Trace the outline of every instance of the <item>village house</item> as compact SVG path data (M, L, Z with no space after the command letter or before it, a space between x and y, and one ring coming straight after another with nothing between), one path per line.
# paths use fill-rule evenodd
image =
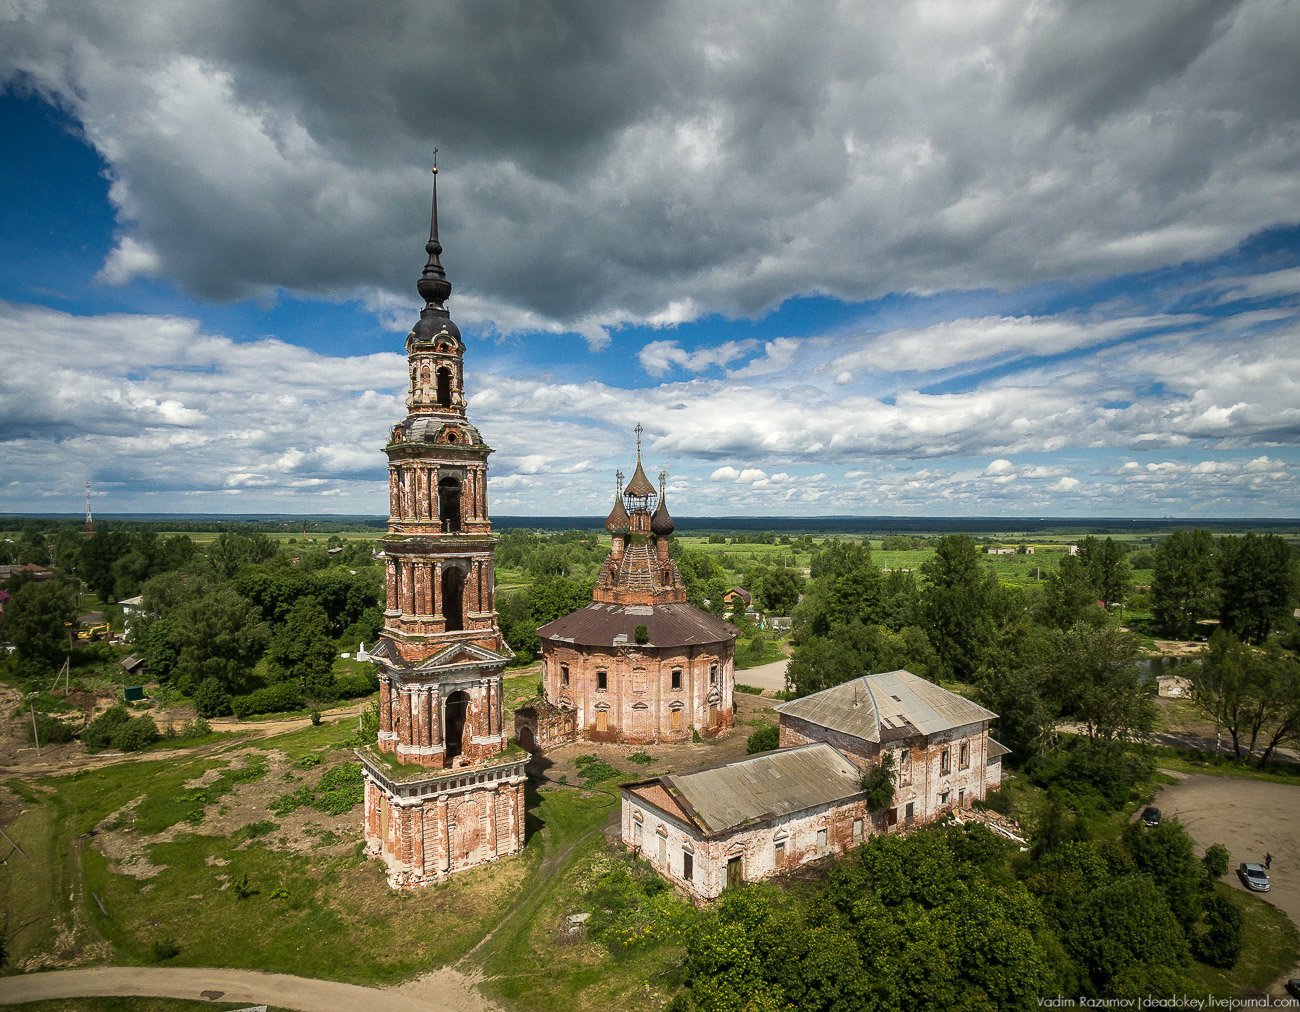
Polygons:
M696 900L712 900L728 885L757 880L857 846L870 835L921 826L983 798L1001 784L1001 759L1009 751L987 735L993 712L904 670L859 678L779 706L780 749L696 773L663 776L623 785L621 838L626 845L644 856L659 873ZM896 797L889 810L868 813L861 780L886 752L893 758Z

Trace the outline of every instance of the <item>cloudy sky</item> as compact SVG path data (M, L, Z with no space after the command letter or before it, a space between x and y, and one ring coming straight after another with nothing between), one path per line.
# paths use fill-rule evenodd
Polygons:
M89 479L98 511L384 513L384 438L403 411L403 336L417 315L432 149L439 148L443 260L455 288L450 307L465 334L471 417L494 447L490 503L497 514L602 514L643 423L648 466L670 471L670 503L682 515L1300 516L1300 5L1282 0L1132 2L702 3L517 2L268 4L257 0L61 4L0 0L0 351L0 511L78 511Z

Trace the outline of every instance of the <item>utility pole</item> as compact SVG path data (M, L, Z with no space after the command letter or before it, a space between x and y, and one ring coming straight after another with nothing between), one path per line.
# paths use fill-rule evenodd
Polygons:
M85 504L86 508L85 531L88 539L93 537L93 516L91 508L91 483L87 480L85 484Z
M33 728L33 734L38 757L42 754L39 740L39 732L34 709L34 704L29 702L29 708L31 713Z

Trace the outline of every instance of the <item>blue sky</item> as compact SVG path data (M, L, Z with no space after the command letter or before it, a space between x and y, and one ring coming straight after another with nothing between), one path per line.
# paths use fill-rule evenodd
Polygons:
M647 465L668 470L673 510L684 515L873 515L1296 516L1300 409L1300 73L1300 7L1266 2L1093 6L926 2L874 11L857 4L566 5L562 10L398 4L293 19L252 1L216 0L175 8L88 4L73 15L19 2L0 22L0 135L16 139L0 155L0 511L77 511L88 479L99 511L382 513L387 497L382 441L403 410L401 340L417 313L432 148L440 147L441 226L454 315L466 335L471 417L492 445L491 508L504 514L600 514L644 424Z

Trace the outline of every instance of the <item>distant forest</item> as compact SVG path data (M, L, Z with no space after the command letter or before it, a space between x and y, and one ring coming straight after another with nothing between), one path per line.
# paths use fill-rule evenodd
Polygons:
M780 534L818 533L851 535L979 533L1058 534L1070 533L1109 535L1162 532L1198 527L1221 533L1259 532L1300 535L1300 518L1125 518L984 516L952 517L829 516L825 517L718 517L674 517L678 533L706 534L714 532L770 531ZM386 517L372 515L215 514L117 513L96 516L96 526L124 522L134 527L168 532L337 533L386 529ZM600 530L605 517L494 515L491 521L499 529ZM35 520L81 523L81 514L0 514L0 526Z

